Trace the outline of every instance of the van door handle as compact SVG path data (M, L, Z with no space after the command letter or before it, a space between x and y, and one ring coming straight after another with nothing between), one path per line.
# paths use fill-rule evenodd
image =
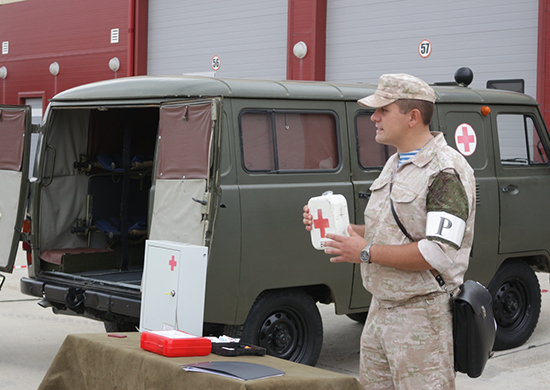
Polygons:
M505 186L501 187L501 191L504 193L509 193L513 195L517 194L519 191L518 187L514 185L507 185L509 186Z
M370 192L359 192L358 195L358 197L362 199L366 199L370 198L371 194Z
M43 182L43 187L47 187L48 186L52 183L53 179L55 163L56 155L56 149L51 145L47 145L46 147L46 151L50 148L53 152L52 160L51 164L49 182L48 180L47 184ZM42 170L42 178L44 178L44 171L46 167L44 163ZM43 160L46 161L46 159Z
M205 206L207 205L207 201L205 200L200 200L193 197L192 198L193 201L201 204Z

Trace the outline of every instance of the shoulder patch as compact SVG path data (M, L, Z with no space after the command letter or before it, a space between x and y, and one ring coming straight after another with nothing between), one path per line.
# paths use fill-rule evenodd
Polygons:
M469 207L467 195L463 185L459 177L456 173L442 171L437 174L429 187L426 202L427 212L445 212L453 215L465 221L467 220L469 213Z
M448 172L442 171L437 174L429 187L426 202L427 212L426 235L428 239L439 241L446 242L456 248L460 248L466 227L466 222L469 212L468 198L463 185L458 175L454 172Z

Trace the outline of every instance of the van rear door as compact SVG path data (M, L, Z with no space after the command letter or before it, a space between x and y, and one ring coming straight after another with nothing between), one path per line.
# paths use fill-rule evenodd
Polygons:
M18 232L21 227L23 218L27 185L27 181L23 174L26 170L26 161L23 161L24 150L27 146L24 139L30 139L31 125L31 110L29 106L0 106L0 243L0 271L12 273L20 236Z
M218 124L220 101L217 99L163 104L160 109L159 130L157 144L157 163L155 173L150 239L165 240L197 245L209 245L213 222L215 218L216 179L218 162L217 141L219 137Z

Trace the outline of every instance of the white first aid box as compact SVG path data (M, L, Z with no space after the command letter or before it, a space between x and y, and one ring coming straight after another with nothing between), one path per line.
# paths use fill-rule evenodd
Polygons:
M311 198L308 202L309 212L313 217L313 221L311 233L311 239L313 247L319 250L324 250L323 241L328 240L325 238L327 233L349 236L347 229L350 223L348 212L347 202L344 196L339 194L335 194L331 191L327 191L320 196Z
M208 247L167 241L148 240L146 243L144 269L141 288L142 292L140 319L140 331L151 331L180 330L193 335L202 336L204 313L205 290L208 258Z

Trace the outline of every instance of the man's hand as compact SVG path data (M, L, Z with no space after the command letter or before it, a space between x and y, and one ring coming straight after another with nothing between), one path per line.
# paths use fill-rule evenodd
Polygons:
M313 217L309 212L309 208L306 204L303 208L304 213L303 214L303 222L307 231L310 231L314 228L312 227L313 221Z
M335 255L338 257L332 257L329 261L336 263L340 262L361 263L360 256L361 251L366 247L367 241L354 230L354 226L350 225L347 229L350 236L349 237L333 234L327 234L326 238L333 241L324 241L322 246L326 246L325 253L331 255Z

